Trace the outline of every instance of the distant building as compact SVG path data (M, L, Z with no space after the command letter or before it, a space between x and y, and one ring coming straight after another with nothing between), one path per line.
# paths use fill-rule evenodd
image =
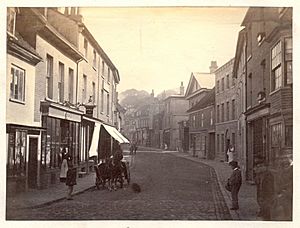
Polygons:
M192 117L189 121L189 132L192 136L190 141L192 150L194 155L200 158L215 159L215 91L216 90L212 89L195 105L191 108L186 111Z
M215 71L216 79L216 100L215 98L216 106L216 159L223 161L228 161L227 150L230 144L235 148L235 159L237 159L238 153L237 145L240 145L237 141L237 131L238 127L237 118L237 113L236 108L237 104L236 99L237 99L236 90L236 81L232 74L233 68L234 58L233 58Z
M170 150L179 150L179 141L180 143L179 134L179 127L178 123L185 120L188 120L188 115L187 117L186 111L188 108L188 102L185 98L184 91L184 89L182 82L181 85L180 94L176 95L172 95L164 99L163 103L164 103L163 129L163 138L162 136L163 147Z
M187 89L185 95L186 100L187 100L189 105L187 110L191 110L197 104L211 91L215 84L215 75L214 73L216 69L217 65L216 61L211 61L210 73L192 72L190 78ZM189 137L183 135L181 140L183 144L189 146L188 152L194 156L198 156L200 149L200 144L201 139L197 133L198 124L197 127L193 127L192 123L195 123L199 117L195 114L197 113L193 111L187 113L189 117L188 120L188 124L182 123L185 127L185 132L189 132ZM190 129L187 129L187 125L190 128ZM191 131L191 126L194 129Z

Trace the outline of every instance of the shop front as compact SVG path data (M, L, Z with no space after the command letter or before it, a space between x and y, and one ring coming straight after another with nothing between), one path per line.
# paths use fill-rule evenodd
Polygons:
M6 124L7 148L7 194L14 194L20 192L25 191L29 188L36 188L38 181L38 171L39 165L37 159L38 155L40 152L39 148L41 140L41 133L45 130L39 127L27 126L12 124Z
M74 109L45 101L46 102L41 102L42 120L42 127L47 130L42 132L41 143L41 152L38 158L40 166L40 180L38 184L38 188L46 188L50 185L59 182L59 176L62 159L61 158L63 148L67 148L75 167L80 167L81 163L85 161L86 157L81 154L80 146L81 146L80 138L81 120L82 112Z

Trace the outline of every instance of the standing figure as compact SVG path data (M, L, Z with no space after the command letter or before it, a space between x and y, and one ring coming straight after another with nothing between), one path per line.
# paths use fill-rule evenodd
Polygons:
M228 180L228 184L230 187L226 190L230 190L232 199L232 207L229 209L232 210L237 210L239 209L238 198L238 194L242 183L242 179L241 172L239 168L238 163L237 161L232 161L228 164L232 167L233 171L229 179Z
M134 154L136 154L137 149L137 145L135 141L134 146Z
M62 155L62 160L60 172L60 181L62 182L66 182L67 173L68 169L68 161L67 163L68 157L68 148L63 147L61 153L62 153L61 157Z
M132 155L134 150L134 146L131 142L130 147L130 155Z
M68 168L69 166L67 173L66 184L68 187L67 200L72 200L73 198L72 199L73 186L77 184L76 179L76 174L77 176L76 169L75 167L74 169L72 162L72 158L71 158L69 159L68 160Z

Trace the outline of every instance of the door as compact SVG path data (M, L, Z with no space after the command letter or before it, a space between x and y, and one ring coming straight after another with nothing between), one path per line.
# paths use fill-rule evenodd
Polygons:
M29 141L29 152L28 171L28 187L31 188L36 188L37 186L37 164L38 166L37 159L38 140L38 138L31 138L30 136Z
M208 154L209 154L208 158L211 159L215 159L215 133L210 133L209 136L209 145Z

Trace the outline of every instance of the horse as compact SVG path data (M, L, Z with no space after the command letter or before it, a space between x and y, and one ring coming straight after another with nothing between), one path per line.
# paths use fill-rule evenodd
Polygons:
M99 164L94 166L96 173L96 185L97 189L100 189L100 184L104 188L107 182L108 184L108 188L111 192L112 189L116 190L117 188L117 183L119 182L120 183L120 187L123 188L123 182L124 184L123 175L129 184L129 179L127 170L126 166L122 161L118 162L114 161L111 159L107 159L106 161L102 162Z

